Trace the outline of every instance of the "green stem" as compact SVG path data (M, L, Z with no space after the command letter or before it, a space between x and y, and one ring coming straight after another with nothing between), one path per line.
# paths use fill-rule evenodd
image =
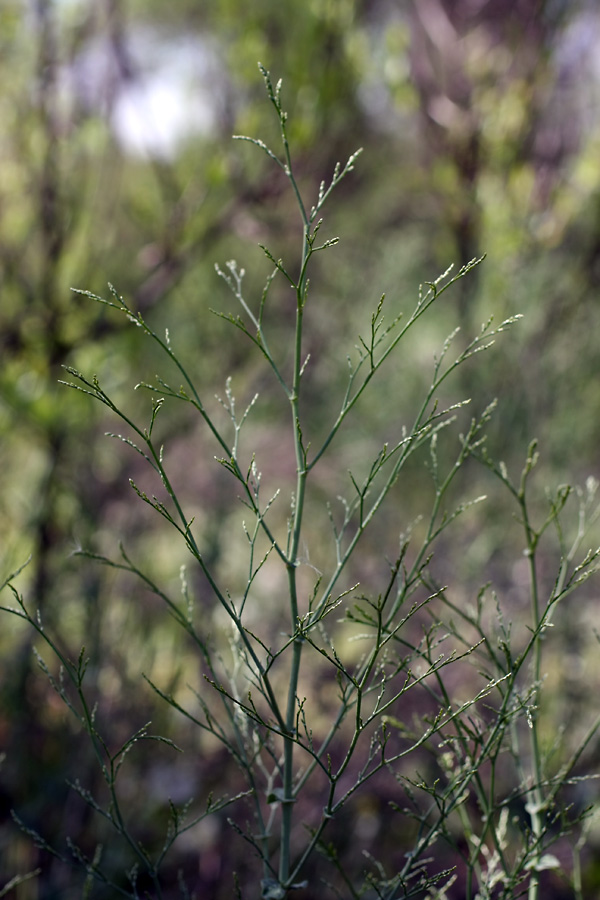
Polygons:
M539 632L540 618L539 591L536 562L536 553L538 536L530 524L525 494L526 480L530 467L524 470L518 497L527 540L527 555L530 573L532 626L536 634L533 650L533 681L534 687L533 706L529 719L533 774L533 784L527 798L527 806L531 820L532 837L536 847L534 860L538 861L542 853L541 839L543 834L543 816L545 804L542 787L542 768L539 742L538 711L537 707L541 670L541 636ZM528 900L539 900L539 875L534 864L528 890Z
M299 402L302 362L302 338L306 280L306 265L310 256L309 225L305 220L303 235L303 248L300 278L296 287L296 319L294 368L292 392L289 398L292 417L297 472L296 491L293 524L287 566L290 605L291 635L297 633L298 619L297 571L307 476L306 458L299 421ZM279 873L279 883L286 886L290 875L290 850L293 819L294 789L293 785L298 683L300 672L303 640L297 636L293 639L293 646L286 712L286 733L284 737L284 757L281 842Z

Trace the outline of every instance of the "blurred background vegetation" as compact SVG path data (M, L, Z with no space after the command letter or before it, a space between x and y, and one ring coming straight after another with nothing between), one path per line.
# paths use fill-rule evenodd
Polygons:
M140 672L173 687L194 681L194 661L186 656L161 607L134 585L71 555L81 545L114 556L119 538L140 564L167 582L176 580L184 557L127 487L128 476L144 484L137 459L102 434L116 426L92 403L57 384L64 363L95 373L131 410L141 407L130 387L155 375L155 352L136 330L70 290L74 286L104 294L109 280L159 332L166 327L208 395L223 391L227 374L244 399L262 388L263 370L255 357L210 310L234 307L213 266L235 257L247 268L248 294L262 286L269 267L256 244L267 243L277 257L295 252L300 232L285 180L255 149L229 140L233 133L275 137L256 61L282 77L298 177L310 202L337 162L364 146L356 171L339 189L326 216L327 233L343 238L315 278L310 310L309 348L317 360L310 412L317 430L329 409L323 385L343 376L344 358L384 290L392 309L411 307L419 283L485 253L488 259L446 299L398 370L389 368L379 407L361 409L360 437L366 444L392 410L404 416L440 342L458 324L466 337L488 319L524 313L522 324L454 384L457 397L470 396L478 410L496 395L501 400L489 436L493 453L520 468L529 438L538 437L544 465L540 484L598 476L600 429L600 12L594 0L267 0L252 4L228 0L3 0L0 9L0 576L5 576L31 554L32 562L20 580L26 596L74 656L85 642L101 718L123 736L147 721L189 747L194 742L141 681ZM67 775L93 786L98 777L68 714L36 668L29 631L4 616L0 628L0 882L40 864L44 874L15 890L19 900L77 897L72 875L20 833L10 818L11 808L50 840L76 834L84 847L91 812L65 784ZM214 567L229 566L227 532L235 509L235 491L210 463L214 451L183 408L171 412L168 450ZM217 789L224 770L213 748L201 748L177 761L157 750L140 754L129 780L148 842L162 803ZM594 596L570 615L563 642L556 645L556 720L564 722L596 700L600 671L587 639L594 627ZM231 897L231 871L245 872L244 849L229 841L226 822L218 819L183 845L172 869L182 868L200 897ZM497 541L506 539L504 519L492 503L483 537L478 526L447 554L455 569L487 566L507 586L520 574L506 569ZM280 439L279 406L275 403L256 419L251 437L273 478L288 474L285 461L269 455ZM292 315L281 287L273 328L285 331ZM591 852L585 869L590 891L600 889L600 865ZM411 513L419 509L418 487L404 500ZM549 885L547 897L571 896L559 885Z

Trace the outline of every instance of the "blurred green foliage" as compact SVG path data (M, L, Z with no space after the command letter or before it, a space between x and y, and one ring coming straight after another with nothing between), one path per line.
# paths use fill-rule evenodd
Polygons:
M594 61L600 41L600 19L594 6L583 2L427 0L398 4L377 0L210 1L172 0L4 0L0 11L0 576L32 554L24 589L50 627L59 627L73 654L83 640L98 671L98 696L117 724L133 715L161 720L138 678L140 670L179 682L192 680L193 662L177 649L161 610L132 586L69 557L80 544L112 554L119 538L158 574L175 580L182 558L122 487L138 466L125 449L102 436L110 427L88 403L57 385L64 363L94 372L117 391L154 374L153 349L101 309L69 291L73 285L102 293L108 280L159 330L167 328L210 392L221 392L228 373L246 399L261 387L261 372L209 308L227 309L230 302L214 272L213 263L236 257L246 268L250 288L261 289L269 267L255 245L262 241L282 255L297 235L283 178L230 136L234 133L268 136L273 127L255 68L258 60L284 79L299 181L310 195L359 144L365 147L354 178L344 183L324 227L343 238L314 292L308 320L317 368L311 375L315 428L326 402L318 386L344 363L341 334L349 347L384 290L394 307L411 305L418 283L485 252L487 261L398 372L390 370L382 407L362 409L365 444L383 429L380 412L396 405L402 418L439 342L459 323L467 337L486 319L524 313L524 325L460 387L479 410L495 395L501 399L492 434L495 453L510 466L532 436L538 436L547 473L581 480L598 470L600 423L599 333L600 235L600 83ZM65 715L32 666L29 634L5 621L0 632L0 746L7 754L0 772L0 886L20 870L38 865L37 854L9 822L12 806L29 822L46 822L51 833L86 830L63 782L75 753L86 759L75 734L64 743ZM168 103L190 103L200 86L214 102L208 130L191 132L169 153L129 153L117 128L126 94L140 107L149 75L170 78L151 53L191 37L211 64L179 75L176 94L146 120L129 124L140 131L169 127ZM218 564L235 499L215 474L194 467L205 438L183 414L168 420L169 437L213 560ZM199 878L211 897L231 896L224 872L236 865L215 852ZM71 895L51 865L41 885L33 880L16 889L19 900ZM277 444L277 407L271 421L256 422L266 459ZM281 328L294 312L283 287L274 292ZM579 657L589 687L600 675L582 645ZM187 778L219 778L214 757ZM477 559L494 560L496 549L477 540ZM219 834L209 834L206 846L219 846ZM418 508L418 496L402 499Z

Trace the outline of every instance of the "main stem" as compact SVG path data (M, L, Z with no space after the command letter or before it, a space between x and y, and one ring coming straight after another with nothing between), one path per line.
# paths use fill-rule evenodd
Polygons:
M530 728L530 739L532 752L533 774L533 785L528 794L528 803L531 822L532 837L536 844L536 862L541 856L541 838L543 831L544 797L542 787L542 771L539 738L537 701L541 674L541 636L538 631L535 641L533 665L534 695L534 707L531 711ZM525 496L525 481L523 480L520 493L520 504L527 537L527 550L530 572L532 615L532 627L539 630L540 622L539 596L536 561L537 536L530 525ZM537 869L533 867L528 890L528 900L538 900L539 892L539 875Z
M291 624L291 635L296 634L298 625L297 569L307 474L306 460L299 423L299 401L302 361L302 341L303 319L306 285L306 263L310 252L309 239L309 223L305 220L303 239L303 249L300 280L296 286L296 318L293 386L289 397L291 410L297 471L296 491L291 540L287 564ZM287 886L291 866L290 853L292 822L292 809L295 801L293 791L294 751L296 731L297 693L303 640L297 635L292 642L292 657L286 711L286 733L284 737L283 789L279 881L282 886Z

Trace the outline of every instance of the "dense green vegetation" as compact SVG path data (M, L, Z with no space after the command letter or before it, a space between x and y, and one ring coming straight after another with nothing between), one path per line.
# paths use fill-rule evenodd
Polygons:
M385 291L391 312L411 315L419 285L485 254L487 260L445 294L398 361L385 369L374 401L358 403L352 431L341 429L335 465L324 471L316 498L310 564L321 569L318 499L345 492L344 472L374 459L391 425L411 420L429 384L433 357L454 327L460 352L488 319L524 318L491 352L467 362L442 389L441 404L472 398L462 429L497 396L499 403L487 427L487 447L517 481L533 437L541 458L531 477L530 514L542 523L548 511L544 487L598 475L600 385L596 344L600 191L598 92L593 56L600 30L594 6L570 2L359 2L169 3L5 0L0 10L0 173L0 435L0 582L32 556L14 584L70 662L86 647L88 698L115 750L147 723L185 749L183 757L155 742L136 747L124 769L125 791L144 843L155 848L164 840L165 804L245 789L219 749L159 701L141 674L183 702L188 685L203 691L198 659L158 600L136 578L73 554L79 548L117 560L120 546L147 576L175 593L189 553L127 486L131 477L142 491L156 492L135 452L103 435L120 430L107 410L59 384L65 364L98 380L114 401L137 422L148 399L130 389L164 371L161 353L127 319L71 290L73 286L109 298L109 281L157 335L168 333L205 397L223 396L228 375L242 410L258 390L263 398L244 428L244 453L256 450L269 494L296 470L285 403L267 390L260 355L209 309L239 312L213 266L236 257L246 268L246 297L259 297L272 265L256 244L266 244L276 259L296 259L301 227L287 178L263 153L230 139L232 134L258 135L274 147L279 133L255 67L258 59L284 80L290 144L300 193L310 199L360 144L365 150L324 214L326 237L341 235L340 245L314 260L304 344L313 361L303 412L316 447L327 434L333 395L345 388L344 363ZM8 892L21 900L84 896L85 872L64 865L17 827L10 811L65 856L68 836L91 857L102 834L91 810L67 779L100 796L104 787L87 738L36 664L30 627L5 614L0 625L0 889L18 874L37 873ZM449 505L488 494L435 549L439 584L453 583L457 606L473 604L483 583L491 580L519 637L528 629L522 531L511 524L510 496L484 466L469 458L460 485L449 485ZM599 715L593 580L553 614L554 631L544 642L544 693L539 739L557 772ZM233 584L245 577L236 489L223 469L210 464L216 450L182 403L160 413L177 489L192 512L209 569ZM231 897L236 871L244 897L257 896L255 864L242 838L233 841L226 810L199 824L165 865L164 897L185 896L176 872L197 896ZM178 144L152 143L134 153L120 130L128 89L139 112L144 78L165 76L176 56L202 60L181 75L193 129ZM413 845L409 826L387 828L387 797L374 780L374 789L341 817L329 836L362 872L360 851L378 849L391 867ZM589 896L598 888L598 835L592 821L554 848L564 872L541 868L544 897ZM398 548L398 518L390 508L363 542L354 580L380 591L379 573ZM407 462L408 477L395 499L405 528L431 502L423 455ZM269 344L285 353L295 308L284 280L274 280L270 299ZM561 534L536 548L541 591L553 591ZM576 817L597 796L594 782L575 782L562 803L573 802ZM192 589L216 634L223 626L204 582L193 580ZM176 93L136 133L167 131ZM593 772L593 738L572 773L577 778ZM578 527L576 501L564 534L565 547ZM467 896L462 869L446 896ZM117 852L107 862L114 875L131 863ZM457 865L454 853L440 851L439 870ZM509 813L526 821L525 799L518 797ZM311 686L328 713L327 683ZM56 659L35 643L55 677ZM564 727L564 739L552 758L552 742ZM264 587L272 604L278 586ZM238 829L252 813L241 810Z

